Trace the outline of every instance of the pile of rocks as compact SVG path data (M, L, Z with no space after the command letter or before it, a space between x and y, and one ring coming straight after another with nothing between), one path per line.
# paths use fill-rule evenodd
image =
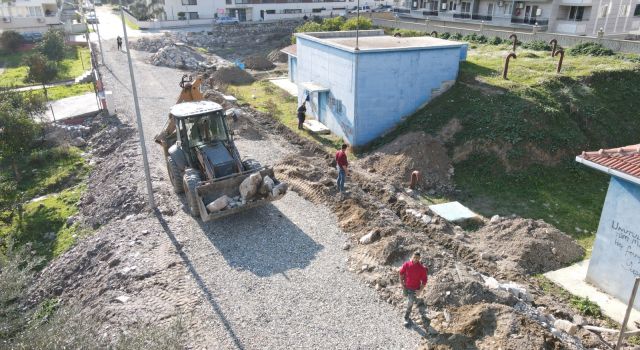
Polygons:
M158 66L165 66L174 68L194 70L201 66L210 67L216 64L212 62L207 62L206 58L188 46L172 44L162 48L157 52L151 56L150 60L151 64Z
M280 51L280 49L275 49L268 54L267 57L268 60L275 63L286 63L288 60L288 55Z
M175 43L171 36L164 36L166 37L150 39L150 38L143 37L139 39L135 42L130 42L129 46L133 49L141 51L145 51L153 53L157 52L161 49L167 46L173 45Z

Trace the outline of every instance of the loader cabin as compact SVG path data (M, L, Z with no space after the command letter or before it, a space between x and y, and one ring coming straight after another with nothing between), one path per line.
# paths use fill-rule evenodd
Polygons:
M169 112L175 121L177 130L177 140L187 152L190 167L197 168L206 173L209 178L218 178L230 175L241 171L238 164L229 150L230 135L226 124L224 110L219 104L209 101L200 101L196 102L184 102L173 106Z

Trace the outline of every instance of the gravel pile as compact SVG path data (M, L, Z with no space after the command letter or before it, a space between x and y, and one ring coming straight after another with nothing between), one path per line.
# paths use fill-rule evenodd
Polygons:
M286 63L288 60L288 55L280 51L280 49L275 49L268 54L267 57L268 60L275 63Z
M144 51L154 53L158 52L161 48L175 44L175 42L171 36L165 36L161 38L152 38L144 37L140 38L136 41L128 43L132 49L140 51Z
M189 47L182 45L168 45L159 50L151 56L150 61L153 65L193 70L201 66L210 65L212 63L207 63L205 57Z
M246 67L250 69L259 70L263 71L268 70L275 68L275 65L269 60L263 56L257 55L246 57L244 61Z

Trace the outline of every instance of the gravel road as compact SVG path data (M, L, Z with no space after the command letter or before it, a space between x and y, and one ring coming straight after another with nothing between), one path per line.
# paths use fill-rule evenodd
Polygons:
M375 291L364 284L357 275L346 270L347 251L341 250L347 236L338 228L336 217L324 206L312 204L292 191L275 203L215 222L203 224L182 211L183 199L171 193L162 152L152 141L153 136L162 129L168 110L179 94L178 83L183 71L153 66L145 62L147 53L132 51L156 201L163 214L154 219L149 217L116 227L122 236L146 228L156 234L145 235L143 240L158 240L150 245L175 249L155 249L153 255L157 261L181 261L185 268L172 270L181 272L179 287L173 288L170 280L163 287L152 281L144 290L150 301L139 306L151 313L162 313L174 303L180 311L202 318L189 324L190 341L196 348L243 349L339 348L344 349L412 349L418 346L421 335L402 326L401 310L381 301ZM133 103L125 53L115 51L115 40L103 42L106 66L101 68L107 90L113 91L118 113L125 123L134 124ZM263 135L250 139L238 139L237 144L243 156L257 159L263 164L272 164L293 150L282 141ZM130 177L142 194L145 190L141 170ZM161 293L164 297L150 298Z

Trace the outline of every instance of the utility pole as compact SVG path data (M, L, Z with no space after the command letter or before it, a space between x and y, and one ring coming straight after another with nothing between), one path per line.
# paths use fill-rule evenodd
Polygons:
M122 4L122 0L120 0L120 7L121 17L124 35L124 41L126 45L126 50L131 81L135 109L140 145L142 153L148 195L148 199L150 208L155 209L156 207L154 199L147 154L143 129L138 99L136 86L132 62L129 48L128 47L128 39L123 8Z
M359 37L360 11L360 0L358 0L357 3L357 15L356 34L356 44L355 51L359 51Z
M95 11L95 6L93 10L93 11L96 21L95 26L98 37L102 65L104 65L104 55L103 50L100 33L99 30L99 20Z

